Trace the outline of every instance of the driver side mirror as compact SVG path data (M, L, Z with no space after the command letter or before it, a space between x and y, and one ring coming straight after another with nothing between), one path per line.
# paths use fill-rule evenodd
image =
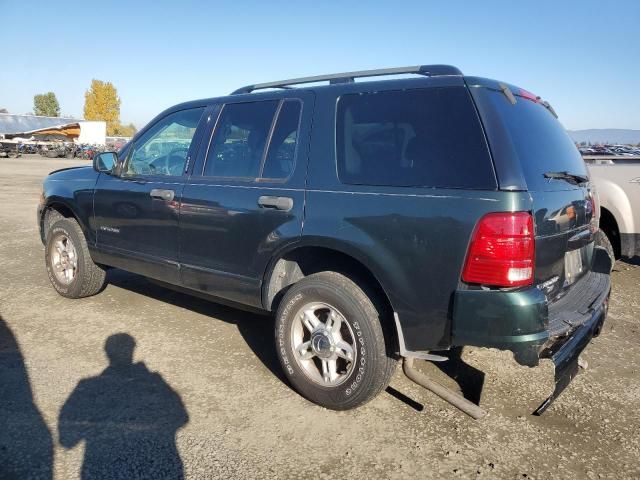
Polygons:
M118 158L116 152L104 152L98 154L93 157L93 167L97 172L110 173L113 171L117 163Z

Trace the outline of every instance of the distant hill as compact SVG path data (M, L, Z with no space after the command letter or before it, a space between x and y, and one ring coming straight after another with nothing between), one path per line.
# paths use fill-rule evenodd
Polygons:
M640 130L628 129L587 129L585 130L569 130L568 132L573 139L577 142L606 143L613 144L636 144L640 143Z

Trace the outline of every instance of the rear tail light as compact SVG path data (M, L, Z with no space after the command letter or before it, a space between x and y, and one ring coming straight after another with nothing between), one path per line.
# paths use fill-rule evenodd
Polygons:
M533 283L533 276L535 253L535 245L533 219L529 212L500 212L488 214L481 218L476 227L469 247L462 276L464 282L497 287L510 287L530 285Z

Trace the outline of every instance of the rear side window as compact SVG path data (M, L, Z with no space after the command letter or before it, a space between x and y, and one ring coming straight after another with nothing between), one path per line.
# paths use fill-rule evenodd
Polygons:
M351 184L481 189L496 189L496 182L491 160L478 117L469 94L464 87L433 88L343 95L338 102L336 142L339 179L344 183Z
M205 165L204 176L254 179L260 178L279 179L287 178L292 172L294 166L301 108L300 100L276 100L230 104L224 106L220 115L210 145Z
M587 170L584 162L574 143L558 120L541 104L517 95L515 104L511 104L502 92L483 87L478 89L477 94L484 95L498 112L510 137L514 149L520 162L528 189L534 191L564 190L578 188L562 180L548 180L543 175L548 172L566 172L587 176Z

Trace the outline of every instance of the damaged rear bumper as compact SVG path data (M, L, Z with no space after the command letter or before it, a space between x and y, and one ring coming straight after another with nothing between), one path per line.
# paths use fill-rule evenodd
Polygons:
M541 353L540 358L549 358L553 361L555 369L555 387L553 393L534 411L534 415L541 415L562 392L579 372L578 359L580 354L592 339L600 334L608 312L610 292L610 279L606 274L606 289L584 314L588 316L584 322L573 330L565 337L553 343Z
M536 366L540 359L551 359L555 367L555 388L551 396L544 401L533 414L541 415L562 392L578 372L578 357L592 338L599 334L606 317L611 286L609 274L591 271L573 287L571 292L559 301L549 304L543 292L535 287L516 291L460 290L455 293L453 316L452 341L454 346L479 346L513 351L516 362L528 366Z

